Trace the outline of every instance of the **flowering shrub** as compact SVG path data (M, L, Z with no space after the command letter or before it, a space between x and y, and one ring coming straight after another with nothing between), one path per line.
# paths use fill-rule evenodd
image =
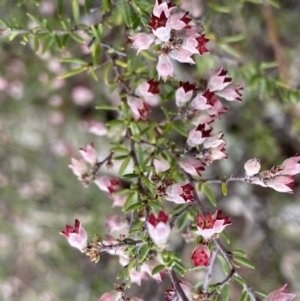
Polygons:
M122 207L122 216L116 215L107 218L106 225L108 235L104 239L96 235L91 239L77 218L74 227L66 225L66 229L60 232L72 247L77 248L97 264L103 253L119 256L120 272L117 277L123 282L110 291L103 294L98 301L143 300L137 297L130 297L127 291L133 282L139 285L152 277L158 284L168 277L173 286L165 291L165 300L217 300L221 294L222 300L228 300L231 280L242 284L241 300L291 300L296 296L285 292L287 286L266 295L251 288L239 270L240 265L253 268L244 251L238 250L231 253L224 244L225 228L234 223L218 209L213 213L207 203L218 207L211 185L220 184L222 193L226 195L229 182L237 181L270 188L283 193L293 193L294 176L300 172L300 156L296 155L287 159L280 165L261 171L260 159L254 158L244 163L245 175L209 179L202 175L215 161L230 158L226 150L226 138L223 132L216 129L215 124L228 109L226 101L238 107L242 99L243 87L235 84L223 66L216 70L207 70L208 77L194 82L182 82L177 78L175 69L182 64L195 64L195 60L209 54L210 45L203 28L193 21L189 14L173 3L157 0L150 14L135 4L137 21L129 21L126 12L123 17L132 33L127 37L128 49L118 50L101 42L104 34L102 24L81 29L87 30L92 39L91 44L95 62L87 65L74 58L65 58L66 62L79 63L80 67L62 74L59 78L66 78L87 71L97 80L95 72L100 55L100 46L105 49L110 67L109 71L115 79L110 86L118 91L120 102L112 105L101 105L96 109L116 111L115 119L105 125L94 121L88 126L89 131L99 136L110 135L112 147L105 158L98 158L98 151L92 143L78 150L81 157L72 158L69 167L84 187L95 185L113 200L112 206ZM184 262L172 244L174 233L193 245L189 254L190 262ZM155 60L155 68L149 71L142 67L143 73L137 73L136 61L143 54ZM199 267L204 270L202 285L198 286L185 280L186 274ZM215 282L211 273L219 257L224 271L222 281ZM55 42L64 48L63 41L53 32L44 46ZM43 23L31 16L32 20L39 24L31 33L35 35L44 33ZM116 176L108 175L108 170L114 167L117 161L121 162ZM74 41L81 41L81 37L68 28ZM156 116L158 111L165 116L160 121ZM107 0L108 11L115 9ZM74 17L78 19L75 0ZM136 50L134 56L129 48Z

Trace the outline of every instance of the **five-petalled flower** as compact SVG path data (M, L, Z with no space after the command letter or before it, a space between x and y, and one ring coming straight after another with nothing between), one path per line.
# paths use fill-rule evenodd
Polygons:
M82 251L86 246L87 248L87 240L88 238L87 233L83 227L82 226L79 220L75 219L75 223L74 227L70 226L71 225L66 225L66 229L60 232L60 234L64 235L67 239L70 245L73 247L77 248Z
M208 213L204 216L198 215L196 216L196 220L197 230L195 231L197 235L201 235L205 240L209 240L213 238L223 231L225 227L231 224L229 217L222 217L222 210L217 210L214 214Z

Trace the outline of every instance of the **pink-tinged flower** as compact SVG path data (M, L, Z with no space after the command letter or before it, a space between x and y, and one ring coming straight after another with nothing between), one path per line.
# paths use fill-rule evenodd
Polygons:
M107 128L105 124L101 122L96 121L92 121L89 125L88 131L93 134L99 136L103 136L107 134Z
M222 69L215 71L215 72L210 79L208 86L211 91L218 91L222 90L226 87L232 82L232 78L228 77L227 76L227 71L223 69Z
M149 276L156 280L158 284L162 282L162 278L167 274L167 270L164 270L160 272L153 275L152 274L152 270L161 263L157 260L155 259L151 259L153 260L148 261L141 266L141 271L143 271L149 274Z
M261 167L260 160L256 158L254 158L249 160L244 164L244 168L246 172L246 176L249 177L250 177L258 173Z
M230 86L225 89L221 91L218 91L216 92L218 96L222 97L229 101L242 101L242 97L241 90L243 90L243 87L241 86Z
M104 293L98 301L119 301L122 295L122 293L118 291L112 291L108 293Z
M79 250L83 250L86 246L87 248L87 240L88 238L87 233L79 221L80 220L75 219L75 223L74 227L70 226L71 225L66 225L66 230L61 231L60 234L64 235L67 239L69 243L72 247L78 248Z
M191 58L192 54L191 52L187 50L182 48L183 49L175 49L169 52L169 56L173 59L178 61L179 62L184 63L195 64L195 61Z
M192 100L191 104L191 108L198 110L202 110L200 111L206 110L212 107L212 106L210 103L214 97L214 93L210 91L208 89L203 93L202 94L198 93L196 97Z
M130 39L134 41L131 47L135 49L137 49L137 53L138 55L140 51L148 49L153 42L155 38L155 37L153 34L139 33L133 36L129 36L129 40Z
M159 158L153 160L153 163L156 174L157 173L163 172L169 169L170 168L170 164L161 156L157 157Z
M112 194L111 196L110 194L110 199L113 201L112 206L113 207L123 207L124 204L128 196L129 195L116 195Z
M215 134L212 136L206 139L203 144L204 149L214 148L218 148L222 143L224 146L225 141L222 139L224 135L223 132L218 132L220 133Z
M284 286L277 290L270 293L264 301L289 301L293 300L296 296L295 294L287 293L285 292L288 287L288 286L286 283Z
M92 165L96 163L97 161L97 153L94 147L94 144L92 143L88 145L87 145L86 149L82 148L79 149L79 151L84 160L88 163L92 164Z
M118 180L107 176L101 176L103 177L99 177L93 182L102 190L111 193L115 192L120 189L120 185Z
M216 116L218 118L221 114L225 113L228 109L227 107L223 106L223 104L218 100L214 98L209 103L212 107L207 110L207 113L211 116Z
M192 191L194 190L193 186L189 183L185 184L176 183L167 187L166 191L166 195L165 199L172 202L179 204L180 204L193 201L193 196Z
M199 176L201 175L200 172L205 170L205 165L200 161L196 159L192 158L180 158L178 161L179 166L186 172L194 176Z
M134 120L137 121L141 119L146 121L148 112L150 112L150 108L149 104L140 99L133 97L129 96L128 99L128 104L131 110L133 117Z
M207 163L210 163L216 160L218 160L227 159L228 157L226 153L225 152L225 148L226 142L224 142L218 146L214 148L211 148L208 150L207 151L209 154L210 155L206 157L205 160ZM203 151L205 152L207 150Z
M196 88L195 84L191 84L188 82L182 83L184 82L180 82L179 84L179 88L177 89L175 94L176 104L178 107L182 107L183 106L189 101L190 101Z
M152 106L154 106L158 105L159 101L160 101L159 94L160 93L158 88L159 82L153 81L155 80L151 79L146 82L142 82L137 88L135 92L135 94L141 97L143 97L146 103Z
M167 242L169 234L170 234L171 230L170 226L168 222L169 216L162 211L159 211L157 218L152 212L149 216L147 223L149 234L154 243L159 246L162 246Z
M130 272L129 276L132 283L135 283L140 286L141 285L141 281L143 280L147 280L148 278L147 274L146 272L141 270L139 273L136 269L132 269Z
M125 230L127 233L128 228L128 224L127 222L122 220L119 215L113 215L115 216L110 216L106 217L106 223L105 225L109 231L109 233L115 232L119 232Z
M192 261L194 261L194 265L195 267L200 266L207 266L209 262L210 256L210 252L209 248L205 245L198 245L193 251L191 258Z
M267 186L277 191L287 193L293 193L294 177L292 176L277 176L275 177L270 179L268 182Z
M161 41L163 42L167 42L170 38L171 32L171 28L169 25L168 18L165 12L163 11L162 11L159 16L157 16L153 14L152 15L151 21L148 24L152 29L153 34Z
M165 81L167 80L168 76L174 77L174 68L171 62L169 57L165 55L160 55L158 61L157 68L158 76L159 80L161 78Z
M192 295L192 286L188 282L181 280L179 280L180 285L188 300L193 300ZM173 285L171 289L167 289L165 293L166 293L165 297L165 301L173 301L175 298L177 294L174 287Z
M205 124L200 124L190 132L187 140L187 144L191 147L195 147L197 145L201 145L209 136L210 138L211 129L207 130L206 129L205 130L206 126Z
M103 246L112 246L116 244L118 244L117 239L110 235L106 234L105 238L106 239L101 242ZM117 255L121 257L124 256L124 251L126 247L126 246L119 248L116 249L112 248L106 252L109 253L111 255ZM124 266L129 263L129 258L127 258L127 260L125 264L122 264L122 266Z
M144 301L144 300L137 297L132 297L127 301Z
M71 168L73 172L77 177L81 177L86 174L88 170L86 162L82 157L80 160L76 160L75 158L71 158L71 165L70 163L69 168Z
M205 216L197 215L196 218L197 229L196 233L197 235L201 235L205 240L208 240L212 238L223 231L225 227L231 224L229 217L222 217L222 210L218 210L212 215L208 212Z
M188 15L190 13L186 12L184 13L177 13L170 16L169 21L169 26L173 29L178 31L184 29L192 19L189 18Z
M279 174L284 175L289 175L291 176L300 173L300 163L299 165L300 160L300 156L295 155L295 156L292 157L287 159L283 162L279 168ZM272 169L271 170L272 172Z
M162 12L164 12L166 17L169 17L171 10L177 6L170 2L163 2L160 0L156 0L155 3L156 1L155 5L153 9L153 15L157 16L155 17L160 17Z
M196 38L196 39L198 43L197 47L196 48L201 56L203 54L209 52L207 48L206 49L205 44L210 40L206 38L204 34L202 34L202 35Z

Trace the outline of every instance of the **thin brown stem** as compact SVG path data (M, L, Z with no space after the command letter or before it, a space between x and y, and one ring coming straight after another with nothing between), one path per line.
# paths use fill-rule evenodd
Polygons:
M169 276L171 280L177 295L182 301L189 301L189 300L185 294L181 286L178 278L174 270L170 267L168 270Z

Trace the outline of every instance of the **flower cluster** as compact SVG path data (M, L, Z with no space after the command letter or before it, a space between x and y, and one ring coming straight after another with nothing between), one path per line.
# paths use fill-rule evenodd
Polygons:
M195 54L202 55L208 51L204 45L209 41L203 33L203 29L190 24L191 20L187 15L189 13L173 13L176 7L174 4L156 0L156 3L154 7L151 20L148 25L152 28L152 34L140 33L130 37L134 41L131 47L137 49L137 54L142 50L148 49L152 43L159 44L160 46L157 68L158 76L165 81L167 80L168 76L174 77L174 68L171 59L175 60L181 63L186 63L195 64L192 55Z
M244 166L246 173L246 181L252 184L260 185L260 186L272 188L277 191L287 193L293 193L294 176L300 172L300 156L296 155L292 157L285 160L281 165L277 166L273 166L271 169L259 172L261 167L259 159L254 158L247 161Z

